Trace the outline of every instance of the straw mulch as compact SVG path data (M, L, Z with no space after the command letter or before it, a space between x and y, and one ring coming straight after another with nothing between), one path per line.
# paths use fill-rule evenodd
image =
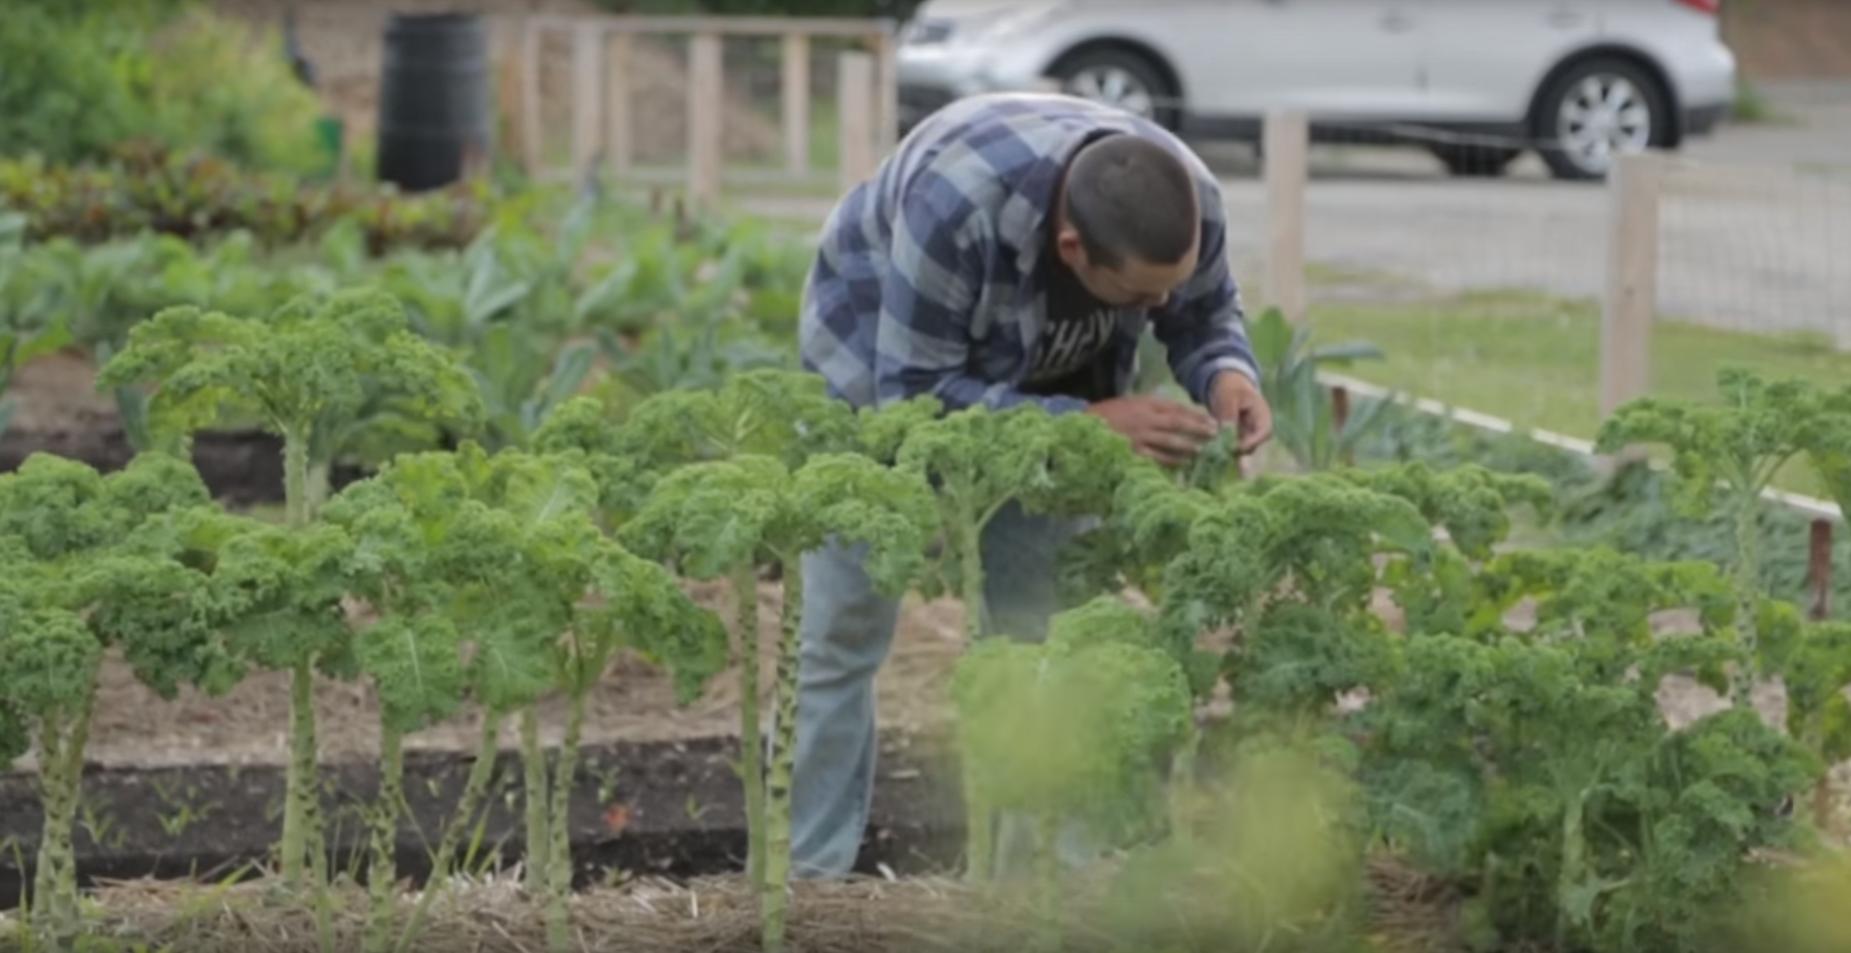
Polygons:
M974 953L1018 949L1020 942L999 942L1011 923L1026 924L1026 916L994 898L980 896L956 880L935 878L892 880L868 878L839 882L795 885L788 922L788 953ZM210 886L151 881L115 882L99 892L93 933L162 949L200 953L302 953L317 949L314 916L304 897L281 896L269 883ZM570 908L575 950L590 953L697 951L704 953L760 953L758 901L742 877L716 877L681 884L653 878L574 894ZM540 953L547 948L544 906L510 878L454 885L435 905L412 948L420 953ZM342 889L335 900L336 949L359 950L365 933L367 904L361 888ZM406 895L407 913L417 897Z
M865 878L793 886L787 953L1019 953L1032 947L1038 920L1033 892L979 890L951 877ZM111 883L97 892L92 933L152 949L203 953L293 953L317 949L313 915L304 898L285 896L269 881L218 886L141 880ZM646 878L574 894L570 910L577 953L761 953L758 901L742 877L726 876L683 882ZM547 949L544 907L522 890L516 877L500 876L456 882L436 904L412 948L420 953L538 953ZM1436 888L1418 873L1391 862L1375 861L1367 873L1373 900L1368 931L1378 949L1395 953L1450 953L1458 949L1455 895ZM1109 868L1077 874L1065 886L1062 953L1123 953L1126 939L1087 914L1112 881ZM361 950L368 902L359 888L345 887L336 895L337 950ZM0 929L0 950L17 948ZM414 891L404 897L406 912L418 896Z

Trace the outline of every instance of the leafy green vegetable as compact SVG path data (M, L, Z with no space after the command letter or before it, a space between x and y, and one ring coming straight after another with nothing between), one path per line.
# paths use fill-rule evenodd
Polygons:
M869 546L868 570L881 590L898 595L923 572L925 543L936 521L931 487L924 480L856 453L822 453L810 457L794 471L774 456L747 452L727 459L691 463L662 477L642 510L618 530L619 539L637 552L667 562L696 579L733 578L742 602L734 654L742 679L742 737L750 848L747 868L762 892L767 950L782 948L790 842L789 797L796 714L798 638L802 607L801 556L832 539ZM784 600L774 693L777 732L768 779L761 780L757 769L759 656L755 577L757 568L775 569L783 580Z
M1763 547L1758 524L1760 498L1778 472L1790 462L1809 453L1825 464L1824 473L1833 474L1851 446L1851 384L1833 391L1820 391L1797 379L1768 381L1745 369L1726 368L1717 375L1721 400L1713 406L1654 397L1637 399L1619 408L1600 430L1596 447L1609 454L1633 445L1666 444L1673 452L1672 465L1680 484L1679 500L1686 515L1702 515L1712 500L1711 492L1719 482L1727 489L1723 509L1733 521L1738 609L1736 616L1737 633L1750 659L1738 672L1730 693L1737 705L1747 705L1756 680L1776 674L1759 641L1757 626L1762 601L1759 564ZM1851 502L1851 485L1835 486L1834 492Z
M141 680L162 697L173 698L184 683L218 694L229 688L238 674L215 635L226 620L226 606L216 599L209 575L138 536L144 524L170 514L207 505L211 500L196 472L184 462L165 456L141 456L124 469L106 476L83 464L35 453L15 473L0 475L0 752L17 757L35 734L44 816L32 900L35 922L42 922L55 945L72 941L82 932L71 834L78 810L84 754L103 652L118 648Z

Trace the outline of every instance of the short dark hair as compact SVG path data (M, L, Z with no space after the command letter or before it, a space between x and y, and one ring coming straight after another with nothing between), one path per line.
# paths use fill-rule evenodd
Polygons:
M1161 144L1136 134L1109 134L1080 148L1066 171L1063 200L1065 216L1078 233L1089 258L1099 265L1113 269L1132 258L1156 264L1173 264L1182 260L1197 241L1200 227L1196 181L1182 159Z

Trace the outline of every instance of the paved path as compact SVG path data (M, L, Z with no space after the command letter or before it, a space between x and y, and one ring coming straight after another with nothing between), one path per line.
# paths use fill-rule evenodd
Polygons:
M1746 329L1823 332L1851 347L1851 86L1772 90L1778 108L1795 116L1791 125L1731 128L1686 147L1665 196L1661 220L1660 314L1716 326ZM1417 280L1437 289L1532 289L1574 297L1599 297L1605 280L1608 196L1601 186L1552 182L1534 157L1526 156L1505 180L1449 180L1422 150L1315 149L1307 215L1307 256L1314 263ZM1231 250L1244 270L1257 274L1265 237L1265 193L1252 158L1239 146L1203 146L1204 155L1221 171L1234 226ZM820 219L829 204L812 199L762 199L745 203L753 212Z

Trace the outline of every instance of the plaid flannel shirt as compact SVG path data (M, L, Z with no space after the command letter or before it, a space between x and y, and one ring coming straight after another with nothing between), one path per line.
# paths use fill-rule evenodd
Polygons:
M1199 158L1167 130L1117 109L1055 94L992 94L962 98L924 120L872 177L849 191L827 220L799 313L804 368L824 376L833 394L857 407L884 406L918 395L934 395L951 410L981 404L996 410L1033 400L1056 414L1085 408L1085 402L1069 396L1032 396L1020 390L1047 322L1042 259L1054 188L1067 158L1087 135L1103 128L1147 136L1169 146L1185 159L1197 179L1202 227L1198 271L1158 309L1121 312L1115 378L1117 393L1128 393L1137 372L1138 346L1147 324L1166 349L1171 371L1192 398L1205 407L1215 375L1230 371L1258 380L1238 292L1227 262L1226 213L1218 183Z

